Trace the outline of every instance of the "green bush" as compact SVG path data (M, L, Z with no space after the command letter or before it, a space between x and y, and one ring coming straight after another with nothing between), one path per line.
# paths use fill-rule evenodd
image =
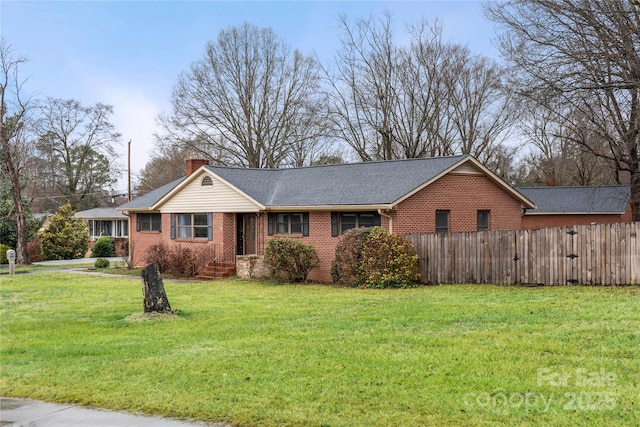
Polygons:
M101 258L97 258L94 264L95 268L108 268L110 264L109 260L107 259Z
M415 247L404 237L388 233L384 228L374 226L362 248L361 273L361 286L369 288L400 288L416 286L419 278L418 257Z
M264 261L269 267L272 275L275 279L282 281L295 282L302 282L306 281L310 270L319 266L319 260L316 249L311 245L306 245L297 240L286 238L271 238L265 246Z
M88 249L89 241L89 235L87 227L81 219L73 216L75 212L69 202L65 205L60 207L57 213L52 216L50 225L44 230L38 232L38 236L41 240L42 256L44 260L61 260L83 258Z
M11 247L7 245L3 244L0 244L0 264L8 264L8 260L6 255L6 251L11 249Z
M373 228L356 228L346 232L338 243L335 250L335 259L332 264L331 273L333 282L339 284L346 286L360 286L362 281L361 270L362 248Z
M115 241L113 237L104 236L97 239L92 249L91 254L92 257L116 257L115 245L114 243Z
M331 273L334 283L348 286L373 288L404 287L416 286L419 276L418 271L418 258L416 250L406 238L390 234L381 227L352 229L345 233L336 247L336 257L332 265Z

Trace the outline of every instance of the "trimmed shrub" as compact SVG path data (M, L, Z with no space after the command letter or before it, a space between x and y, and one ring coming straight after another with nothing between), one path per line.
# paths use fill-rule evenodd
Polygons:
M379 227L353 229L344 234L336 247L335 258L332 265L331 273L334 283L347 286L372 288L405 287L415 286L419 277L417 250L405 237L390 234L384 229Z
M295 282L302 282L306 281L310 270L319 266L319 260L316 249L311 245L306 245L297 240L286 238L271 238L265 246L264 261L269 267L272 275L275 279L282 281Z
M81 219L73 216L75 212L69 203L60 207L57 213L53 215L49 226L44 230L37 233L41 241L42 257L46 260L61 260L83 258L88 249L89 241L89 235L87 227Z
M210 247L206 246L197 249L181 246L170 247L163 243L159 243L151 246L147 249L145 259L148 264L156 263L160 272L183 276L191 277L198 273L200 269L204 268L211 257Z
M147 249L145 259L148 264L156 263L161 273L169 272L168 269L170 262L170 252L168 247L163 243L152 245Z
M419 277L418 256L415 247L405 237L391 234L381 227L373 227L362 247L361 260L361 286L369 288L386 288L391 287L396 288L413 287L417 285Z
M362 279L361 272L362 248L373 228L358 228L347 231L342 237L338 243L335 250L335 259L332 264L331 273L332 279L334 283L343 285L356 287L361 285Z
M12 249L11 248L10 246L4 244L0 244L0 264L8 264L7 254L6 256L7 249L8 250Z
M95 243L91 251L91 257L116 257L115 244L114 246L115 239L112 237L104 236L99 238Z
M94 264L95 268L108 268L110 264L109 260L102 258L97 258Z

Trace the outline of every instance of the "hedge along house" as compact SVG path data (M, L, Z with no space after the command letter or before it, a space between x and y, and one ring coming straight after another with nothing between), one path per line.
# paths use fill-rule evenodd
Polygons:
M82 219L87 225L89 231L90 241L90 248L92 248L98 238L105 236L114 238L114 245L117 253L122 253L122 249L126 248L128 244L129 226L129 218L121 212L113 208L95 208L93 209L76 212L74 216Z
M531 187L517 188L520 192L531 200L535 201L536 209L527 209L524 213L522 220L522 229L534 229L551 227L628 222L632 221L630 198L631 194L629 185L611 185L607 186L575 187Z
M333 165L287 169L253 169L210 166L201 159L187 159L187 175L117 208L129 215L131 227L130 236L134 264L144 264L146 250L155 243L209 248L212 258L239 263L262 256L267 241L275 236L293 238L312 245L317 249L321 265L309 275L310 280L329 281L331 264L340 235L352 228L379 225L396 234L520 229L523 209L535 209L534 203L506 183L469 155L459 156Z

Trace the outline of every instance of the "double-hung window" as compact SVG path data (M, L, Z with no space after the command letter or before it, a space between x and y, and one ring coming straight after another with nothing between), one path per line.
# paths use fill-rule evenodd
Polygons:
M436 225L435 229L436 233L447 233L449 230L449 222L450 212L447 210L436 210L435 226Z
M162 231L161 222L161 213L138 213L136 216L136 231L145 231L160 232Z
M335 237L340 235L353 228L367 227L380 226L381 222L379 213L373 211L368 212L331 212L332 232L332 236Z
M276 212L268 214L268 235L279 234L288 234L308 236L309 234L309 216L308 212L289 212L285 213Z
M182 213L180 214L171 214L171 239L201 239L212 240L212 213Z

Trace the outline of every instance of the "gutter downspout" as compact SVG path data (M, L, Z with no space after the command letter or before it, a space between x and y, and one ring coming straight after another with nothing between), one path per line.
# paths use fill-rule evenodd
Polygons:
M378 211L377 211L379 215L388 219L389 223L389 233L392 234L393 234L393 217L383 212L382 209L378 209Z

